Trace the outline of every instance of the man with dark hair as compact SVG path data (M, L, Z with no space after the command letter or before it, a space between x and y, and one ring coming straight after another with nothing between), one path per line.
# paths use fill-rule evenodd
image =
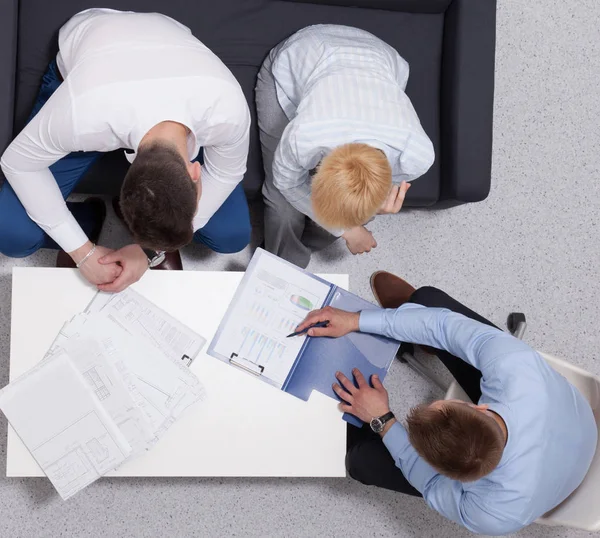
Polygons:
M225 65L184 26L169 17L155 13L122 12L109 9L91 9L75 15L59 31L59 54L48 68L28 124L4 152L0 163L7 180L0 190L0 253L14 257L26 257L42 247L60 249L58 265L76 264L85 278L101 290L118 292L140 278L149 266L148 254L141 247L156 251L174 251L192 241L201 242L217 252L236 252L248 245L250 234L249 211L241 183L246 167L249 139L250 113L239 83ZM102 153L121 148L132 151L125 154L132 164L123 183L119 210L137 243L114 251L95 245L106 213L102 200L94 199L78 204L64 201Z
M310 313L298 331L319 321L329 320L327 328L311 328L308 336L338 337L357 330L387 336L406 343L434 347L435 352L475 404L456 400L438 401L412 409L405 428L390 411L387 391L376 375L368 382L358 370L353 370L354 382L339 373L333 388L341 400L340 409L356 416L367 424L360 429L349 425L346 466L351 477L363 483L423 497L429 506L473 532L494 535L512 533L531 523L566 499L582 482L594 456L597 442L597 427L591 408L582 394L563 377L551 368L537 352L437 289L428 287L417 290L401 279L386 272L376 272L370 280L374 295L385 310L367 310L357 313L328 308Z
M192 241L194 233L192 223L201 191L196 168L188 172L186 163L174 147L155 142L139 148L137 157L125 177L122 187L120 201L122 214L136 242L143 247L157 248L164 251L177 250Z

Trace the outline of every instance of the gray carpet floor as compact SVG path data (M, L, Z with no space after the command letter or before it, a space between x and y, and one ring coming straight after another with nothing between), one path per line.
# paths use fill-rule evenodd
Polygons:
M600 141L598 88L600 84L600 6L599 0L536 0L499 0L493 189L487 201L443 211L404 211L396 217L378 218L371 227L380 245L370 254L354 258L339 244L312 259L311 271L350 273L351 289L369 299L368 277L374 270L385 269L403 276L415 285L437 285L499 325L510 311L525 311L530 325L524 339L536 348L562 357L596 374L600 374L600 330L600 285L597 280L600 257ZM464 538L470 534L432 511L420 500L360 485L348 479L120 479L102 480L66 503L61 502L46 479L0 479L0 537L85 537L232 536L335 537L375 536ZM23 261L0 257L0 385L8 381L11 269L15 266L51 266L56 254L41 252ZM394 408L401 414L418 402L442 396L435 388L398 362L392 366L388 384ZM187 270L243 270L251 255L250 249L235 256L218 256L196 247L184 250L184 263ZM585 537L589 533L534 525L518 533L523 537ZM110 247L124 244L128 239L112 213L102 238ZM6 424L3 418L0 427L0 477L5 475Z

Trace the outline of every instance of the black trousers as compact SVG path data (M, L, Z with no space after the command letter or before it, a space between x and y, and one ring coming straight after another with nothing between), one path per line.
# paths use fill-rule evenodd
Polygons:
M361 429L348 424L348 446L346 460L346 467L350 476L363 484L376 486L415 496L421 496L420 492L409 483L395 463L382 441L380 436L372 431L366 423ZM481 372L461 359L454 356L446 351L438 350L437 355L471 399L477 403L481 395L480 384ZM491 326L495 325L452 298L441 290L431 287L423 287L414 292L409 302L430 307L446 308Z

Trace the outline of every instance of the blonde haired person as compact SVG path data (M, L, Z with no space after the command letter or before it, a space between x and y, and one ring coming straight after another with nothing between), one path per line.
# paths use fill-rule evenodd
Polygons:
M424 174L434 162L434 150L405 91L409 72L408 63L391 47L367 31L339 25L315 25L300 30L271 51L259 72L256 90L256 100L265 174L263 193L265 204L265 248L303 268L308 265L312 251L324 248L340 237L344 238L353 255L368 252L376 246L375 237L363 226L376 215L400 211L411 181Z

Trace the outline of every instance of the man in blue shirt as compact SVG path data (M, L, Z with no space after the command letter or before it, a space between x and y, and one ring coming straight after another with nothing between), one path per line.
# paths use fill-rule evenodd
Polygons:
M374 294L384 309L350 313L328 307L310 314L300 328L324 320L330 321L326 328L310 329L308 335L340 337L354 330L384 335L400 341L432 347L475 404L458 401L438 401L412 409L405 428L390 412L387 392L376 375L369 383L359 371L354 370L355 383L338 373L334 389L341 399L340 410L356 415L367 424L360 430L349 425L349 445L346 464L350 475L363 483L423 497L429 506L473 532L494 535L509 534L529 524L565 500L582 482L594 456L597 440L597 427L589 404L576 388L550 367L536 351L435 288L416 289L390 273L378 272L370 279Z

